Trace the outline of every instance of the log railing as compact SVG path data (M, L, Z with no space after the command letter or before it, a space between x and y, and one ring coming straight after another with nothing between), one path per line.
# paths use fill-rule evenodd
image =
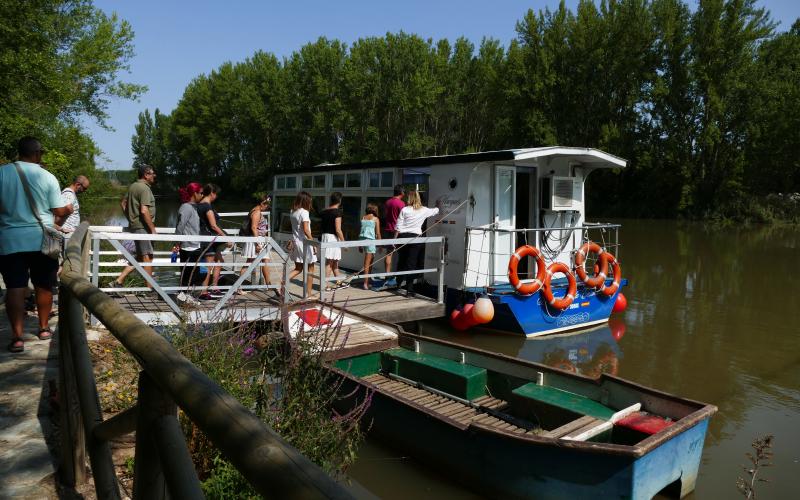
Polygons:
M90 240L88 225L83 223L67 244L59 293L59 372L61 403L62 479L68 484L78 485L86 481L85 456L87 451L98 499L121 498L108 441L136 430L133 498L202 498L202 491L177 419L177 407L181 409L263 497L288 498L351 498L350 493L280 437L270 428L182 355L164 338L87 280ZM137 404L108 420L103 421L85 330L84 307L106 327L136 359L141 367Z

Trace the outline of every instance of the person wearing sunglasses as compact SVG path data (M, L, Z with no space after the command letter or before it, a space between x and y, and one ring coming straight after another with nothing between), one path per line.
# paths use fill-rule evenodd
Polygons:
M73 183L61 191L61 197L66 206L71 208L72 212L60 226L61 231L67 233L74 232L80 224L80 204L77 195L86 192L89 188L90 183L88 178L83 175L79 175L74 178ZM59 225L58 219L55 224Z

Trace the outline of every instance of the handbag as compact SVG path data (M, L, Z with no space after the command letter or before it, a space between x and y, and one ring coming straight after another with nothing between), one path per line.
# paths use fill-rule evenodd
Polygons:
M43 236L41 247L41 252L45 255L56 260L62 255L64 244L64 235L52 227L45 225L39 215L37 207L32 194L25 174L17 162L14 165L22 184L28 200L30 208L42 228Z

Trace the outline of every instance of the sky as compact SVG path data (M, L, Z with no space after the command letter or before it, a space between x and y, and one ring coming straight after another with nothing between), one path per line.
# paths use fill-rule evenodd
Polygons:
M130 72L119 75L122 81L144 84L149 89L138 101L112 100L108 110L110 131L87 119L84 126L104 153L97 161L99 167L107 169L126 169L132 166L131 138L140 112L147 109L170 113L176 106L189 82L199 74L207 74L227 61L242 61L258 50L272 53L280 58L288 57L304 45L322 36L350 44L360 38L401 31L436 40L446 38L452 41L463 35L477 46L484 37L499 39L506 46L515 36L515 25L529 9L557 8L558 0L302 0L287 1L261 0L127 0L95 0L94 4L108 14L114 13L131 24L134 31L135 56L130 62ZM762 0L758 3L771 11L773 19L780 22L779 31L788 30L795 19L800 16L800 2L796 0ZM578 0L566 0L567 6L573 9Z

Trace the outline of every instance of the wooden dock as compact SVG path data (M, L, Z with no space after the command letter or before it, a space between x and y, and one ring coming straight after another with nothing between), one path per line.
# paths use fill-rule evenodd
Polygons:
M381 291L365 290L356 285L326 293L326 303L378 320L390 323L403 323L442 317L445 313L445 305L423 296L406 297L395 291ZM243 295L234 295L218 313L212 314L218 300L203 301L197 306L186 307L183 312L189 321L208 322L226 318L232 318L250 321L275 319L279 318L280 304L276 293L264 290L252 290ZM180 320L156 293L138 293L120 294L114 298L118 303L148 324L177 324ZM288 288L291 304L302 299L302 290L299 281L292 281ZM318 298L318 287L315 283L314 287L315 295L308 299ZM272 280L277 283L280 279L277 273L273 273Z

